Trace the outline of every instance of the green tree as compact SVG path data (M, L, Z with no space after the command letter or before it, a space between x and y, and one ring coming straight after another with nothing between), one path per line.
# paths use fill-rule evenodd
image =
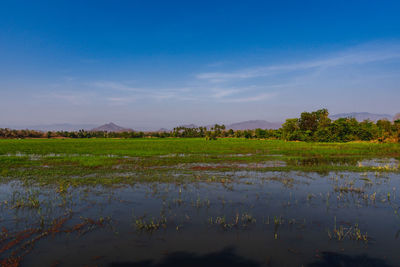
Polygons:
M299 119L294 118L292 119L287 119L285 123L282 126L282 135L283 139L288 141L299 140L303 140L304 138L301 130L299 124Z

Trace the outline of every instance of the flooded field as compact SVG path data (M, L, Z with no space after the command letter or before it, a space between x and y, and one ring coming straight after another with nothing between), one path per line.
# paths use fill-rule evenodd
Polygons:
M179 149L151 155L137 155L138 150L131 147L111 153L100 147L98 152L83 150L75 143L76 149L60 149L59 142L47 148L45 144L39 149L24 143L0 143L0 178L0 262L2 266L394 266L400 266L400 194L400 178L398 146L382 151L377 148L376 155L361 152L359 147L347 150L347 154L332 151L329 157L316 157L312 151L322 148L282 150L274 143L262 147L249 142L254 149L236 153L236 142L222 153L205 153L192 148ZM338 144L334 151L344 151Z

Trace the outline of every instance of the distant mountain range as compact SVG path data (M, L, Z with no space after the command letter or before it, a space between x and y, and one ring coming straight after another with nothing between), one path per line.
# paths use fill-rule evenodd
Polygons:
M250 121L246 121L234 123L226 125L226 129L239 130L253 130L258 128L265 129L278 129L281 127L282 123L275 122L271 122L264 120L248 120ZM195 128L200 127L194 124L185 124L187 125L182 125L178 127L193 128ZM211 129L215 125L213 124L214 125L210 125L204 126L208 129ZM165 129L163 128L163 130L167 130Z
M115 132L133 132L134 130L129 128L125 128L117 125L111 122L106 124L105 124L95 128L91 129L91 131L98 131Z
M177 127L191 128L195 128L200 127L194 124L187 124L185 125L181 125Z
M281 127L282 123L275 122L271 122L264 120L248 120L250 121L246 121L230 124L226 126L226 129L239 130L250 130L259 128L262 129L278 129Z
M393 119L393 115L385 114L376 114L365 112L355 112L351 113L344 113L332 115L329 117L333 120L336 120L340 118L354 118L358 121L362 121L366 120L377 121L382 119L386 119L390 121Z
M0 128L24 129L28 129L42 131L77 131L82 129L89 131L102 131L113 132L134 131L133 129L120 126L111 122L97 127L93 124L70 124L66 123L42 125L28 126L5 126L1 125ZM400 112L394 116L389 114L376 114L365 112L353 112L351 113L341 113L328 116L333 120L336 120L340 118L354 118L359 121L363 121L367 119L375 122L381 119L386 119L390 121L393 121L400 118ZM259 128L264 129L279 129L283 123L277 122L271 122L264 120L249 120L248 121L244 121L226 125L226 129L241 130L251 130ZM179 127L193 128L197 128L198 126L194 124L186 124ZM157 131L160 132L167 132L171 131L170 129L162 128ZM209 129L215 125L206 125L207 129Z
M158 132L168 132L171 130L164 128L160 128L160 129L156 131Z
M4 128L19 129L27 129L41 131L47 132L45 131L72 131L87 130L91 129L97 125L93 124L75 124L61 123L59 124L50 124L42 125L22 126L1 126L0 128Z

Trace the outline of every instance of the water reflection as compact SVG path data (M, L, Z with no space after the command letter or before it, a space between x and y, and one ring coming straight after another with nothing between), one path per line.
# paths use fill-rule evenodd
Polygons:
M112 267L171 267L183 266L202 267L206 266L213 267L221 266L238 267L246 266L253 267L262 266L261 264L251 259L246 258L239 255L236 252L231 246L220 251L202 255L197 254L193 253L183 252L178 252L172 253L159 262L154 262L152 259L134 262L114 262L108 265ZM268 262L266 266L272 266Z
M389 264L385 261L386 260L369 257L367 254L351 256L339 253L329 252L322 252L320 256L321 259L306 266L311 267L339 267L337 266L344 267L389 267L394 266Z
M400 186L400 174L392 173L379 174L371 173L334 172L326 174L289 172L232 171L209 173L219 177L211 181L172 183L138 183L132 186L109 187L95 186L61 188L57 187L24 186L17 183L0 184L0 261L13 255L22 256L21 266L49 266L56 261L60 266L87 265L118 266L303 266L385 266L400 262L398 251L400 218L397 214L400 204L397 190ZM24 245L33 244L27 254ZM35 232L28 237L25 235L29 229ZM315 251L329 251L321 254ZM59 223L64 218L63 224Z

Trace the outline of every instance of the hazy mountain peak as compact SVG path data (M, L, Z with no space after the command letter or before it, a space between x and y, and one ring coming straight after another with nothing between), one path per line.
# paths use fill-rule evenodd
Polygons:
M115 132L124 132L133 131L132 129L128 128L126 128L119 126L112 122L108 122L110 123L107 123L98 127L92 129L91 131L98 131Z
M192 128L197 128L198 126L194 124L188 124L186 125L182 125L178 127Z
M226 126L226 129L241 130L251 130L259 128L262 129L279 129L283 123L271 122L264 120L248 120L250 121L246 121L234 123L231 124Z
M165 128L161 128L156 132L169 132L170 130Z
M332 120L336 120L340 118L354 118L358 121L362 121L367 120L375 121L385 119L390 120L392 119L392 115L386 114L377 114L366 112L354 112L350 113L342 113L329 116Z

